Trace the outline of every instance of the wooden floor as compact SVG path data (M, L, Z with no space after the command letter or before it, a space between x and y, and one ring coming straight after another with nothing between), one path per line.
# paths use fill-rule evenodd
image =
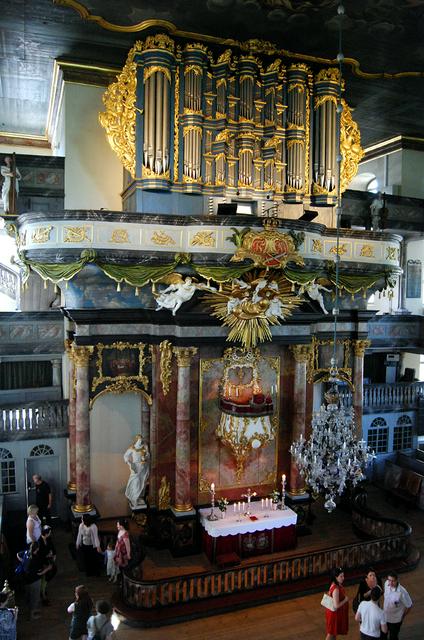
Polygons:
M319 640L325 637L324 611L320 604L320 593L303 597L210 617L153 629L132 628L122 622L117 629L117 640L237 640L241 637L245 640ZM68 639L69 617L65 610L72 599L74 585L84 583L88 586L93 599L111 598L112 588L104 578L86 578L77 572L68 550L69 534L58 531L56 537L58 544L60 569L50 593L52 605L44 609L42 618L35 623L29 623L24 603L22 607L18 635L19 640L64 640ZM313 526L313 535L300 538L298 550L302 552L340 543L348 543L354 539L349 516L340 510L328 515L324 510L316 508L317 519ZM414 602L414 606L402 629L401 640L424 640L424 566L422 560L417 569L401 575L401 582L408 590ZM407 520L413 527L413 540L424 558L424 512L406 510L388 505L376 490L372 497L372 506L385 514ZM175 564L183 565L184 559L174 560L163 552L149 558L152 571L173 572L176 568ZM359 637L358 626L350 612L350 631L345 638L355 640ZM192 570L199 562L199 568L208 560L192 557L186 564ZM349 586L346 591L351 600L356 592L356 586Z

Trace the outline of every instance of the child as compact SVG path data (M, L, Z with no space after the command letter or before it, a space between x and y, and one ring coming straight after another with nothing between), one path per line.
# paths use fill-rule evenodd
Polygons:
M106 553L107 561L106 573L109 578L109 582L117 583L117 580L119 571L118 567L115 562L114 557L115 559L115 545L113 541L109 541L107 547Z

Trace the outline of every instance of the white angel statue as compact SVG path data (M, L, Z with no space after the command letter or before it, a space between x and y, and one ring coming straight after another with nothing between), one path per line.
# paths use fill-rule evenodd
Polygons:
M325 307L324 300L321 290L331 293L331 290L315 282L312 282L301 286L299 290L299 295L304 295L302 294L307 293L310 298L315 301L319 304L324 314L328 314L329 313Z
M192 297L197 289L211 291L217 291L215 288L205 284L196 282L194 279L188 276L183 280L181 274L175 273L170 276L173 280L169 286L158 294L155 294L157 306L156 311L158 311L164 308L171 310L173 316L175 316L183 303L189 301Z

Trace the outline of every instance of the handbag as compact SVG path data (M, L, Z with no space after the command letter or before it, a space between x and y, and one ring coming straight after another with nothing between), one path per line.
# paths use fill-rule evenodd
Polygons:
M327 609L333 612L336 611L334 604L333 599L329 594L325 593L324 593L322 597L321 602L320 604Z
M102 637L101 633L103 629L108 621L106 620L101 627L100 630L97 627L96 621L94 619L94 625L96 632L92 639L93 640L102 640Z

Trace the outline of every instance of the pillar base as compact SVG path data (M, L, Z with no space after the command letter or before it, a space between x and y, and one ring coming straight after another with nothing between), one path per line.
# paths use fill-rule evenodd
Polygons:
M85 514L93 515L97 515L97 511L94 505L90 504L91 505L80 505L74 504L71 508L74 517L79 517Z
M172 512L177 516L192 515L196 513L196 512L193 508L193 506L189 503L190 504L176 505L172 507L171 508Z
M172 541L171 552L173 556L180 557L194 554L199 552L197 540L197 514L193 507L190 511L182 512L171 508L171 531Z
M76 483L70 482L68 482L67 487L68 492L71 493L76 493L77 489L77 487Z

